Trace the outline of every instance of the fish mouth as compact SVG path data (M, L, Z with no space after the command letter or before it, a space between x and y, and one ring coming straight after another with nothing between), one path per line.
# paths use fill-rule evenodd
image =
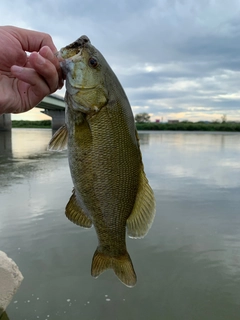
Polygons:
M68 65L78 59L81 59L82 52L83 48L87 47L91 43L89 38L85 35L83 35L75 41L67 46L62 48L57 52L56 51L55 55L58 59L60 63L61 68L63 72L64 76L66 76L68 71L69 71Z
M89 38L85 35L82 36L72 43L65 47L66 50L70 50L80 48L78 49L86 47L87 45L91 43Z
M81 60L82 50L79 50L78 53L73 53L72 55L68 55L61 51L66 49L66 48L62 49L57 53L58 60L59 58L60 66L65 77L67 76L67 74L71 69L70 65L74 63L76 59L77 60Z
M65 79L66 79L66 78L68 71L68 67L66 61L67 60L62 59L62 61L60 61L60 66Z
M71 59L73 60L80 57L82 54L82 48L77 48L73 50L69 50L65 48L59 49L61 50L57 52L56 55L60 62L64 60Z
M83 48L87 47L90 43L91 45L90 39L86 36L84 35L82 36L72 43L61 49L60 50L57 54L58 57L65 59L72 58L81 54Z
M54 52L54 56L56 56L59 61L60 62L64 60L61 55L61 49L59 52L58 50L55 54Z

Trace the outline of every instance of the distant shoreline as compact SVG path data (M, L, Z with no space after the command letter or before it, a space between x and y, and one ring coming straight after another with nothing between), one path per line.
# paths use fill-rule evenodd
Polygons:
M158 123L150 122L148 123L136 123L137 130L146 130L163 131L167 130L176 131L221 131L236 132L240 132L240 123L232 122L225 122L221 123L217 122L208 122L210 123L202 122L189 122L167 123ZM51 120L34 121L18 120L12 120L12 128L51 128Z
M156 123L152 122L146 123L138 123L136 124L137 130L145 130L164 131L168 130L175 131L221 131L240 132L240 123L230 122L218 123L220 122L189 122L185 121L187 122L167 123Z
M51 120L32 121L24 120L12 120L12 128L51 128Z

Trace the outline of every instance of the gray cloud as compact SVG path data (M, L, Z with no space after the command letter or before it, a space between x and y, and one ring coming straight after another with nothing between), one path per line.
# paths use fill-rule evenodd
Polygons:
M19 26L43 31L51 34L57 47L62 47L75 40L83 34L87 34L93 43L103 54L116 73L127 93L134 112L150 112L153 119L161 114L170 117L200 119L202 117L211 119L224 113L229 114L229 118L240 120L239 108L240 92L239 88L240 78L240 60L239 56L240 42L240 24L238 15L240 4L238 0L220 1L203 0L199 1L191 0L134 0L130 1L102 0L98 1L88 0L57 0L46 0L38 1L22 0L20 6L18 0L8 1L4 0L0 2L1 24L13 24Z

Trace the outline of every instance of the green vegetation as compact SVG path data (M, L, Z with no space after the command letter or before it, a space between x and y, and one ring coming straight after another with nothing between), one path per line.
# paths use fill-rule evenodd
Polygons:
M150 122L150 115L147 113L140 113L135 115L135 119L136 123L146 123Z
M234 122L221 122L217 121L211 122L195 122L183 121L176 123L162 123L152 122L136 123L137 130L171 130L175 131L179 130L184 131L221 131L240 132L240 123ZM51 128L51 120L34 121L16 120L12 120L12 128Z
M51 128L51 120L32 121L23 120L12 120L12 127L15 128Z
M178 120L171 122L166 123L160 122L150 122L150 114L146 113L135 114L135 119L137 130L169 130L178 131L176 130L183 131L228 131L232 132L236 131L240 131L240 122L227 122L227 115L225 114L222 115L221 120L217 120L210 122L201 121L197 122L184 121L178 122Z
M172 130L191 131L239 131L240 133L240 123L232 122L221 122L223 123L217 122L194 122L182 121L184 122L174 123L156 123L152 122L146 123L136 123L137 130Z

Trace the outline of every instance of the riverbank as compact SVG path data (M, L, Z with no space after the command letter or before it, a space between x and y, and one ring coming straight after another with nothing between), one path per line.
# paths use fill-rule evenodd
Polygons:
M32 121L22 120L12 120L12 128L51 128L51 120Z
M203 122L189 122L167 123L162 123L150 122L148 123L136 123L137 130L156 130L156 131L160 130L183 131L221 131L240 132L240 123L230 122L218 123L220 122L211 122L207 123ZM16 120L12 120L12 128L51 128L51 120L34 121Z
M189 122L167 123L158 123L150 122L148 123L138 123L136 124L137 130L154 130L159 131L157 130L186 131L229 131L233 132L236 131L240 131L240 123L228 122L223 123L215 122L206 123L204 122Z

